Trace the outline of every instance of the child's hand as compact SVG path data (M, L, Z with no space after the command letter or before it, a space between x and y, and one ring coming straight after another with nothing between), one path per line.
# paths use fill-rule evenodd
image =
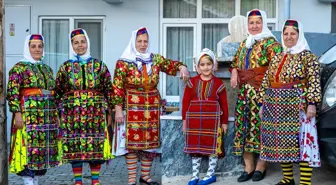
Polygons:
M221 127L223 131L223 134L226 135L228 130L228 124L222 124Z
M184 134L186 131L186 127L187 123L186 125L186 120L183 120L183 130Z

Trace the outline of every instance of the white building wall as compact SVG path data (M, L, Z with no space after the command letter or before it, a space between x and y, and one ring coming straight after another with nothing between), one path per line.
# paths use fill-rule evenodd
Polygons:
M150 33L151 51L154 52L159 52L159 0L124 0L124 3L113 5L107 3L101 0L5 0L5 5L31 5L31 33L38 33L39 29L39 16L98 16L105 16L105 22L106 27L105 38L105 62L108 66L111 72L113 73L116 60L119 58L126 47L129 41L132 31L142 26L146 26Z
M303 24L305 33L306 32L331 33L331 15L332 7L331 3L322 3L317 0L291 0L291 5L290 18L300 21ZM285 6L284 4L284 0L278 0L279 6L279 29L280 31L285 20L284 10Z

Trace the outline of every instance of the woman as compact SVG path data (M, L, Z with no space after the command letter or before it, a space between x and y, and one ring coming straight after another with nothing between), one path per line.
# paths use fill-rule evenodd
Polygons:
M107 160L112 158L107 126L110 125L112 120L110 108L112 104L111 99L111 91L112 87L111 76L107 67L102 61L92 58L90 54L90 43L86 31L82 29L77 29L70 32L71 58L60 66L56 80L56 91L58 100L62 103L61 118L61 123L60 127L63 143L63 160L72 164L75 180L75 185L82 185L82 170L83 162L88 162L91 170L92 185L99 185L99 175L101 164Z
M274 57L261 85L259 103L263 101L263 105L259 112L262 117L261 132L262 142L261 140L262 149L260 157L262 160L274 162L281 162L284 177L277 185L294 185L293 172L293 162L300 162L300 184L311 184L312 168L320 166L320 158L317 139L315 118L316 112L316 106L321 100L320 71L319 63L316 56L312 54L306 41L301 23L294 20L287 20L283 28L282 41L284 52Z
M58 138L58 117L53 91L55 86L55 82L52 69L47 65L43 63L44 47L44 39L42 35L36 34L26 36L24 48L24 58L17 63L13 67L9 72L9 79L7 87L7 98L10 110L13 114L11 133L11 140L9 161L10 167L10 172L22 176L25 185L37 185L39 176L45 175L47 169L58 166L60 159L58 147L60 146L60 141Z
M128 184L136 184L137 161L138 159L137 154L141 159L141 173L140 182L151 185L157 185L158 183L151 180L150 171L154 157L158 155L160 144L160 95L156 85L159 83L159 73L164 72L170 75L176 75L178 70L185 81L189 78L189 74L188 69L184 66L182 62L174 61L166 59L158 54L153 54L149 52L149 34L146 28L141 28L132 32L132 36L128 46L116 64L113 85L113 102L115 106L115 119L117 124L115 130L117 134L115 138L113 150L115 155L125 155L128 172ZM124 114L122 108L124 104L126 107L126 116L124 119Z
M252 179L254 181L258 181L263 179L265 175L266 163L260 160L258 162L255 169L254 162L254 154L260 154L260 133L259 129L260 125L260 120L258 115L259 109L257 102L256 96L263 77L266 71L272 57L281 52L281 47L267 26L267 21L266 12L255 9L247 13L248 23L248 38L241 43L231 66L231 86L235 88L239 82L239 89L237 101L235 127L235 133L233 153L239 156L243 155L245 165L245 169L241 176L238 178L238 182L242 182Z

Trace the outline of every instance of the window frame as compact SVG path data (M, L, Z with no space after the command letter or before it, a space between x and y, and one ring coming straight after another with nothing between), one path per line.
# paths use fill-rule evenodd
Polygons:
M101 54L102 58L100 58L100 60L105 61L106 57L106 43L105 39L106 25L105 21L106 17L104 16L55 16L49 15L51 16L46 16L42 15L44 16L39 16L38 21L38 30L39 34L42 34L42 26L43 20L69 20L69 28L68 33L76 28L75 27L76 20L80 20L82 22L85 20L89 20L87 21L91 22L95 20L100 21L102 26L101 28L102 30L101 41L101 45L102 49ZM70 55L70 49L71 45L69 45L68 51L69 49L68 58ZM54 69L57 70L59 69Z
M194 40L194 49L196 50L195 55L197 54L197 51L201 51L202 47L202 38L200 38L202 35L202 24L226 24L228 25L231 18L202 18L202 0L196 0L197 5L196 10L196 18L164 18L163 15L164 9L163 5L165 0L160 0L160 31L161 29L160 36L160 42L162 47L160 47L159 52L166 56L166 47L164 42L166 42L165 25L177 25L175 26L182 25L195 24L196 26L195 34L200 37ZM160 84L159 89L162 93L162 97L166 99L169 102L179 102L180 100L179 96L166 96L166 74L160 74ZM275 25L273 29L278 30L279 8L279 0L276 0L276 9L275 18L267 18L267 22ZM241 0L235 0L235 9L234 16L241 15Z

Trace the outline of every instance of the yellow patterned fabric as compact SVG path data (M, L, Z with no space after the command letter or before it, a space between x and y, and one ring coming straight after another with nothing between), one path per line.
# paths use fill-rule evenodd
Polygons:
M306 93L306 103L304 107L308 104L316 105L316 104L321 102L321 96L320 73L320 65L316 56L309 51L305 50L297 54L287 54L287 58L284 62L282 68L279 68L280 64L283 60L285 53L280 54L275 56L267 71L260 88L260 93L258 96L258 102L262 104L264 94L266 89L270 87L272 82L275 82L275 77L278 73L279 83L289 83L297 81L307 81L307 84L297 84L292 87L295 88L302 88L305 95Z

